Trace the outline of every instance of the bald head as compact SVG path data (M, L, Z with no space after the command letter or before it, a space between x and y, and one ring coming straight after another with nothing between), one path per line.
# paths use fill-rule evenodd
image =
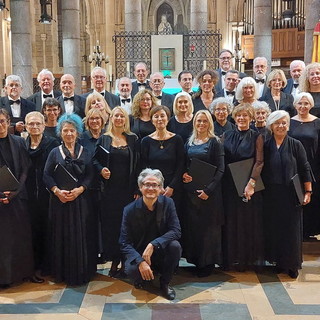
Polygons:
M65 97L69 97L74 95L75 85L75 81L74 77L70 74L65 74L61 77L60 82L60 88L62 92Z
M150 79L150 87L151 87L153 92L156 96L160 95L165 83L163 74L159 72L154 72L156 73L151 74Z

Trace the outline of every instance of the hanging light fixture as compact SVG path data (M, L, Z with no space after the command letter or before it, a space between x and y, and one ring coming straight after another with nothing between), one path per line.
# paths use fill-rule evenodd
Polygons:
M53 21L52 14L52 0L40 0L41 10L41 16L39 22L43 24L51 24L52 19Z
M291 21L295 14L295 0L284 0L282 1L287 2L287 9L282 12L282 16L283 20L287 21Z

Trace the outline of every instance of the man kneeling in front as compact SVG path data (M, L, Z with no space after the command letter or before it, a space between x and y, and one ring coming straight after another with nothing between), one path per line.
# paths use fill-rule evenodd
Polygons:
M147 281L153 280L155 271L160 274L160 286L162 294L166 299L171 300L175 299L175 291L169 284L175 269L178 265L181 254L181 247L178 241L181 235L181 230L174 203L172 199L168 197L160 195L163 188L164 178L160 171L147 168L141 172L138 178L138 186L143 196L126 206L124 210L120 239L121 251L125 258L125 271L129 278L133 280L136 288L143 289Z

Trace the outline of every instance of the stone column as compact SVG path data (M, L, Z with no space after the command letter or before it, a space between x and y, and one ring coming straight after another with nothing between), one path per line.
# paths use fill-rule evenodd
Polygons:
M311 62L312 58L313 36L313 32L316 25L320 18L320 0L306 0L305 5L306 18L305 27L305 39L304 60L306 64L312 63Z
M207 12L207 0L191 0L190 3L190 29L193 30L207 30L208 13Z
M129 0L125 0L125 31L142 31L142 13L141 0L134 0L136 1Z
M62 39L63 51L63 61L64 73L72 74L74 76L76 84L76 88L75 90L77 94L81 94L81 82L80 45L80 4L79 0L70 0L66 1L61 1L62 11L62 33L63 41Z
M23 89L22 96L27 97L33 94L32 67L32 57L31 34L31 25L30 4L30 0L11 0L10 3L11 23L12 43L12 69L13 74L20 76L22 80Z
M267 58L269 66L271 65L272 55L272 0L255 0L254 3L254 57L262 56Z

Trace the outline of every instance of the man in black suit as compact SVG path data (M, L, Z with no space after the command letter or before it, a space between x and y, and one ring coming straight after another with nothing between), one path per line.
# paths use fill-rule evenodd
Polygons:
M37 109L34 103L25 99L21 98L22 88L22 82L20 77L16 75L9 75L5 81L5 89L7 96L1 97L0 102L0 107L6 109L9 114L10 118L10 132L15 134L19 136L24 129L24 121L26 114Z
M287 80L287 84L285 88L282 90L286 93L291 94L294 96L295 96L295 94L299 92L298 88L299 84L299 79L302 73L305 68L305 64L304 61L300 60L293 60L290 64L290 74L292 78Z
M178 78L179 85L180 85L183 92L187 92L188 93L192 96L193 94L192 87L194 78L192 73L191 72L187 70L184 70L179 73Z
M93 90L91 90L81 96L85 98L86 99L88 95L94 91L95 91L101 94L104 98L108 104L111 109L112 109L117 106L120 106L120 98L117 96L105 90L106 80L107 82L106 74L106 70L100 67L95 67L91 72L91 82L93 86Z
M235 101L235 91L240 79L239 78L239 72L236 70L230 70L226 73L224 81L225 83L224 89L216 93L215 98L222 97L228 98L231 103L234 103Z
M149 74L149 71L147 65L143 62L138 62L134 67L134 74L136 78L136 81L133 81L132 84L132 90L131 94L132 98L134 97L137 92L144 89L148 89L151 90L150 84L147 78Z
M86 99L79 95L76 95L74 91L75 89L75 81L74 77L70 74L65 74L61 77L60 82L60 88L62 92L61 96L57 98L61 106L63 113L65 113L69 114L74 113L78 114L81 118L84 118L85 114L85 105Z
M268 62L266 58L264 57L256 57L253 61L253 66L254 78L258 86L259 94L259 99L267 93L268 88L266 84L268 67Z
M233 55L231 51L227 49L222 49L219 54L219 67L216 71L218 72L219 76L219 80L215 86L216 92L220 92L224 88L225 82L225 76L227 72L233 69L232 63L233 61ZM239 72L239 78L241 79L247 76L245 73Z
M55 79L52 73L52 72L47 69L43 69L38 75L37 78L39 86L41 90L30 96L27 99L33 102L36 106L36 111L41 111L44 100L49 97L52 98L56 98L60 96L62 92L55 90L53 90L54 82Z
M150 281L154 279L156 270L160 273L160 286L163 296L167 299L172 301L175 297L175 291L169 285L175 269L179 262L181 255L181 247L178 241L181 235L181 230L174 203L170 197L160 195L163 185L164 179L162 174L158 169L153 170L148 168L142 171L138 178L138 184L142 197L126 206L124 210L119 242L125 259L125 272L134 282L135 287L141 289L145 287L146 281Z
M165 84L164 78L162 74L163 73L157 72L153 73L150 77L150 84L153 94L157 97L159 105L163 105L168 107L172 115L173 109L174 95L168 94L162 91L163 88Z
M132 84L131 80L127 77L123 77L119 79L118 86L120 100L121 104L120 106L126 110L129 115L132 113L132 109L131 108L133 99L131 97L132 88Z

